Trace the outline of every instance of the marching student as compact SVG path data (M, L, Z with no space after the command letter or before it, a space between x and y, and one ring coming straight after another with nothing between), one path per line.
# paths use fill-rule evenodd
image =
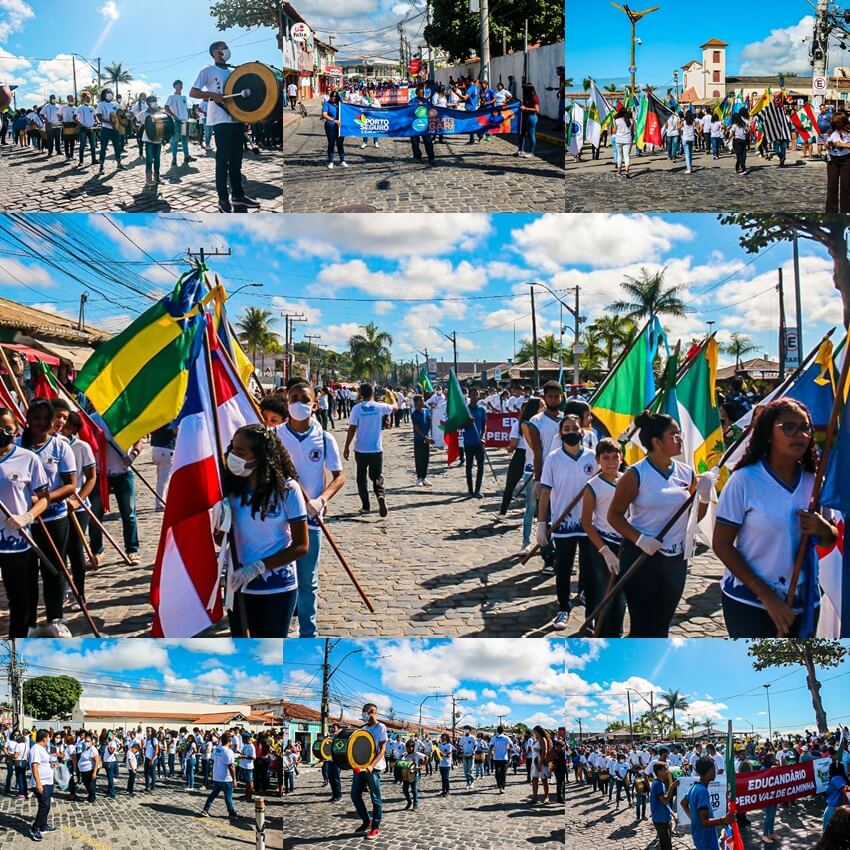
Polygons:
M471 727L466 726L462 729L464 733L461 737L458 743L459 752L462 757L463 763L464 775L467 789L474 789L473 763L476 750L476 738L471 735Z
M127 748L126 765L128 773L127 792L128 796L135 796L134 789L135 780L138 767L138 757L140 750L139 745L134 742Z
M35 819L29 833L30 837L35 841L41 841L45 833L57 832L56 828L48 826L48 819L53 793L53 768L48 750L49 738L49 733L47 729L39 729L35 737L35 742L29 751L28 756L29 765L32 775L32 782L35 795L38 801L38 807Z
M44 528L39 524L33 528L33 539L45 555L51 560L54 569L45 563L40 564L44 602L49 627L55 637L71 637L70 632L62 620L65 589L61 563L57 563L54 547L64 563L69 531L67 500L77 489L76 461L70 445L64 437L52 433L55 410L51 402L45 399L35 399L27 410L25 427L17 442L19 446L35 453L41 462L49 484L49 506L42 514ZM38 573L30 571L30 598L29 625L33 628L37 626Z
M413 439L414 461L416 476L416 486L432 486L427 477L430 455L430 448L434 441L431 435L431 411L425 406L422 394L417 394L413 396L414 409L411 414L411 422L413 430Z
M233 803L233 791L236 779L234 766L236 758L235 754L231 746L232 736L230 732L223 732L219 743L215 748L213 754L212 789L206 800L202 810L202 816L209 817L211 805L219 794L223 794L229 818L234 819L239 818Z
M146 735L143 746L145 793L151 793L155 790L157 774L156 766L160 752L160 744L153 728L149 726L146 731Z
M249 733L243 736L243 747L238 757L239 763L239 767L242 772L242 780L245 784L245 802L249 803L253 802L254 782L254 770L256 754L256 747L254 743L254 736Z
M586 609L589 614L604 598L610 578L615 579L619 574L619 555L622 538L608 521L608 511L621 475L622 450L619 444L610 438L603 438L596 444L595 455L600 472L587 482L582 502L582 526L593 548L589 553L585 581ZM621 637L626 604L621 588L612 599L604 615L599 637Z
M463 450L465 461L466 476L468 495L482 498L481 488L483 479L486 450L484 444L484 436L486 428L486 419L487 415L485 407L479 403L478 390L474 387L469 390L469 399L467 407L469 417L463 431ZM476 465L475 486L473 490L472 475L473 460Z
M331 790L331 795L330 802L335 803L342 800L341 768L332 760L325 762L327 766L327 777ZM329 734L332 738L341 731L341 726L336 723L332 723L329 728Z
M307 553L296 561L297 591L297 611L300 637L315 638L317 631L317 600L319 589L319 561L321 553L322 533L318 521L326 512L328 503L344 485L345 479L337 441L314 420L316 397L314 388L306 381L290 385L287 395L288 421L276 427L275 432L293 464L304 497L307 517L309 547ZM326 471L330 478L326 486Z
M437 747L440 757L439 764L439 768L441 779L441 796L444 797L448 796L450 792L450 776L452 765L452 754L453 750L448 733L443 733L440 740L441 742Z
M358 494L361 500L360 514L367 514L371 511L367 486L367 474L372 483L373 489L378 503L380 516L385 518L388 513L385 497L383 474L383 460L382 429L384 417L390 415L398 407L394 399L391 404L373 401L373 386L364 382L360 387L360 401L352 407L349 417L349 423L343 453L344 460L349 460L351 443L354 442Z
M532 763L530 775L532 787L532 795L529 801L531 805L537 805L538 785L542 785L543 798L541 803L546 806L549 801L549 783L550 773L548 765L550 759L552 744L549 733L537 724L532 731L531 759Z
M657 536L678 509L696 491L699 496L698 518L704 517L715 477L709 472L698 476L690 466L676 459L682 452L682 434L677 422L667 414L644 411L635 420L640 440L648 455L627 470L618 481L608 513L608 523L624 538L620 553L620 569L623 574L642 553L648 555L644 562L623 587L631 622L630 637L666 637L684 588L687 574L686 541L689 514L686 510L660 541Z
M68 95L65 104L60 107L60 114L63 125L75 123L76 104L74 95ZM64 151L66 159L71 160L74 158L76 135L65 135L63 126L62 134Z
M121 160L122 143L121 138L121 129L113 127L112 122L113 114L120 108L113 101L113 91L105 87L100 93L100 100L94 111L94 115L99 127L99 143L100 147L99 160L99 173L103 175L107 149L111 141L115 157L117 170L125 170Z
M579 554L579 587L584 589L588 561L591 555L590 543L582 525L582 500L575 501L598 468L595 453L581 445L583 434L579 419L573 415L567 415L560 423L561 448L550 453L545 459L540 480L541 490L538 508L537 542L542 547L549 543L550 533L548 526L551 506L552 523L560 520L559 526L551 528L551 537L555 544L556 558L556 589L559 609L551 626L557 630L565 630L571 609L570 584L576 550ZM562 515L572 503L570 511L561 519Z
M679 783L678 779L671 781L669 770L666 762L658 761L653 766L654 778L650 787L650 816L657 835L659 850L672 850L672 813L670 809L670 804L675 797L675 793Z
M365 833L365 838L372 841L379 836L383 807L381 793L381 775L387 766L385 756L388 738L386 726L377 719L377 707L372 703L366 703L363 707L361 716L365 724L362 728L369 732L375 743L375 756L370 764L364 767L353 776L350 797L362 822L355 830L356 833ZM363 800L363 794L368 788L372 809L371 820Z
M291 458L274 431L258 424L243 426L236 431L226 453L227 468L224 476L223 490L230 508L237 555L240 561L231 574L231 589L244 595L246 624L253 637L286 637L297 601L297 582L296 561L308 555L310 545L307 524L308 516L304 498L297 481L298 476Z
M703 756L695 764L695 770L699 777L699 781L695 783L681 801L682 808L690 820L691 834L696 850L719 850L716 828L734 822L735 814L731 812L720 818L714 818L708 786L716 776L715 765L712 759Z
M259 405L262 418L266 426L270 428L276 428L284 423L288 417L287 398L282 390L265 396L261 399Z
M419 783L422 766L426 759L426 755L416 749L416 741L411 738L405 744L405 758L412 763L412 781L402 780L402 791L406 800L405 810L418 810L419 792Z
M493 759L495 781L500 794L505 794L507 770L509 755L513 749L513 745L510 738L504 734L504 727L500 725L491 740L489 749Z
M183 83L179 78L172 83L173 93L168 96L164 109L173 118L174 124L174 130L171 140L172 169L177 167L177 153L178 143L182 144L184 160L184 166L196 159L189 154L187 124L189 116L188 100L182 93Z
M91 165L95 165L96 158L94 128L95 124L95 110L91 105L91 94L85 91L81 96L81 104L74 110L73 119L79 127L78 167L82 167L86 146L90 148Z
M839 535L836 527L822 514L808 512L817 465L817 452L813 426L807 409L799 402L784 398L769 403L758 411L747 450L721 493L712 543L715 552L726 567L721 583L724 620L730 637L797 637L803 620L805 575L801 572L792 606L785 602L801 534L807 533L816 538L821 546L831 546ZM814 603L816 621L820 603L819 597Z

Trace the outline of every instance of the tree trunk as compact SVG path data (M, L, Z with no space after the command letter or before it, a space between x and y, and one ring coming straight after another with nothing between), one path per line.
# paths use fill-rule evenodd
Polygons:
M843 227L834 227L831 232L832 237L827 247L834 263L834 271L833 278L835 287L842 296L843 304L843 321L845 327L850 326L850 259L847 255L847 245L845 240Z
M807 674L807 686L810 691L819 733L824 734L828 733L827 715L823 707L820 691L821 691L821 685L816 676L815 666L812 653L810 649L804 649L803 661Z

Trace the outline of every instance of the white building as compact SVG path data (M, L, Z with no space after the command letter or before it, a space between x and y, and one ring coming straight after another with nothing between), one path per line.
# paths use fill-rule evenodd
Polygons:
M699 47L702 51L702 61L692 60L683 66L683 92L681 98L683 102L701 103L717 99L722 99L726 93L726 49L729 45L716 38L712 38Z

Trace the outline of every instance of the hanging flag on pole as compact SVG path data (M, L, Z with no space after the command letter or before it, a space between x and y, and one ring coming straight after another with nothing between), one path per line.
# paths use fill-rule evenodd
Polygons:
M571 108L567 122L566 133L566 146L567 150L573 157L579 157L584 144L585 120L585 110L580 104L574 103Z
M446 413L445 419L441 427L445 434L445 439L447 447L447 462L449 466L460 457L459 440L458 432L464 428L470 419L469 410L466 403L462 389L453 368L449 372Z
M725 770L727 785L727 812L734 813L737 807L737 798L733 736L732 731L732 720L728 721L725 755ZM737 820L724 827L724 850L745 850Z
M711 336L676 386L678 414L677 419L682 430L683 440L683 453L687 462L699 473L708 471L718 464L724 452L723 436L716 396L716 378L718 351L716 339Z
M427 371L426 365L422 365L417 382L417 386L424 392L433 392L433 385Z

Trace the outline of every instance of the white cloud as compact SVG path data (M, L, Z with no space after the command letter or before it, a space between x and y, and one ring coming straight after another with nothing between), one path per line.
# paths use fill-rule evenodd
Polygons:
M760 41L747 44L741 52L740 70L742 75L772 75L782 71L811 74L809 52L814 26L814 17L806 14L798 23L788 27L772 29L770 35ZM830 51L830 66L835 65L840 53L836 47Z
M33 642L27 649L28 656L37 655L42 659L49 658L52 665L60 666L71 675L77 672L102 671L106 672L117 671L139 670L152 668L163 669L169 666L169 658L167 650L161 641L140 639L131 641L125 640L106 642L95 649L89 649L81 639L63 641L59 650L48 642Z
M480 713L481 716L489 716L496 718L499 716L506 716L511 714L510 706L497 703L493 701L489 701L479 706L475 709Z
M330 325L322 328L322 337L321 342L323 346L338 349L347 349L351 337L362 332L362 325L357 322L350 322Z
M370 692L361 692L360 697L363 704L371 702L375 704L379 713L385 715L393 705L393 699L385 694Z
M502 694L513 703L521 704L538 705L552 702L553 697L543 694L529 692L518 688L511 689L503 689Z
M14 287L25 285L32 286L43 286L50 287L54 284L46 267L38 265L26 265L14 258L4 258L0 272L0 285Z
M307 323L296 323L296 329L310 325L315 325L319 323L321 318L321 310L316 307L312 307L303 301L294 301L278 296L272 298L274 324L272 330L282 335L284 331L285 323L281 314L285 313L296 314L300 313L307 317Z
M678 637L674 636L669 639L670 644L673 648L677 649L685 647L688 643L688 639L684 637Z
M14 33L21 31L27 21L35 17L35 13L29 5L21 0L0 0L0 42L4 42Z
M524 722L531 727L538 725L551 729L555 728L563 723L563 722L553 715L542 712L537 712L526 718Z
M492 689L488 688L484 688L481 692L481 696L486 699L494 699L497 697L497 693Z
M98 9L99 13L106 19L110 21L116 21L119 17L119 11L115 0L106 0L103 6Z
M394 310L396 305L390 301L379 301L374 303L373 308L377 315L384 315Z
M475 691L467 688L460 688L455 691L455 696L459 699L463 699L474 702L478 699L477 695Z

